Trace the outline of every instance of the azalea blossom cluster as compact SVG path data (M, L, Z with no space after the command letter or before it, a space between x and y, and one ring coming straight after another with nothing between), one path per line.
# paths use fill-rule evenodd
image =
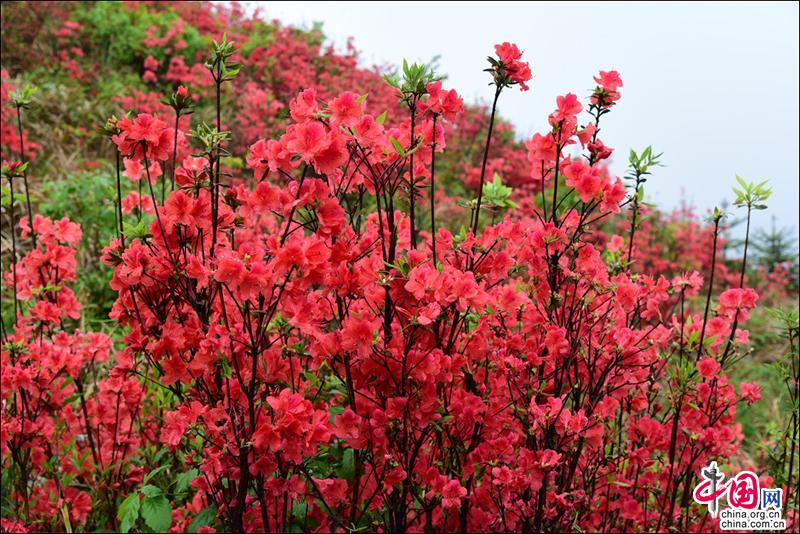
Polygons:
M282 131L249 144L242 170L224 163L235 143L222 127L219 98L215 126L202 123L190 131L179 107L170 114L134 113L107 124L120 175L148 188L123 201L118 184L119 235L103 252L102 261L114 269L111 285L117 296L110 316L126 333L115 347L108 335L68 329L66 319L79 317L80 305L67 285L75 279L75 247L81 230L67 220L20 219L21 240L37 234L37 245L4 275L15 294L14 326L3 336L2 445L4 467L10 467L15 520L2 519L5 530L87 527L128 529L141 518L152 530L243 531L521 531L710 529L714 522L689 500L696 477L708 460L733 459L743 435L734 419L737 404L761 398L756 384L732 385L725 373L748 336L742 327L759 296L741 283L720 293L713 308L701 303L719 292L710 273L691 271L672 276L636 265L623 251L636 234L599 241L591 234L635 199L604 163L614 152L598 138L600 118L619 102L620 74L601 71L585 106L576 94L559 95L545 131L532 135L515 171L530 182L519 205L495 203L491 223L482 213L495 115L493 106L470 208L472 224L455 234L436 220L437 153L446 158L449 130L467 113L457 92L431 76L409 94L393 90L392 113L373 113L369 95L355 87L328 95L312 87L296 92ZM489 63L497 101L503 86L528 90L531 72L516 44L502 43ZM214 76L212 89L236 84L233 77ZM239 58L219 53L218 74ZM426 195L432 206L414 213L414 198ZM156 78L161 64L148 58L146 78ZM172 97L190 101L194 93L183 87ZM166 523L152 512L167 507Z
M75 246L81 238L80 227L66 219L56 221L37 215L32 224L24 218L20 221L21 238L37 235L38 245L4 273L7 286L15 288L20 310L13 332L4 332L2 356L2 428L1 432L4 476L13 481L9 488L23 511L16 516L27 523L2 518L2 530L11 532L26 531L39 521L35 518L62 517L66 524L82 525L97 506L87 489L100 492L142 480L142 470L126 462L126 455L143 445L146 440L133 425L142 403L145 388L133 377L112 372L99 377L96 370L109 362L113 349L111 337L101 332L69 331L63 328L64 321L80 318L81 305L68 285L76 276Z
M526 82L530 81L532 74L529 63L522 61L522 53L516 44L505 42L495 46L495 51L498 57L498 61L493 61L492 63L494 70L493 74L498 85L505 84L511 85L515 84L519 84L522 91L528 91L529 87Z

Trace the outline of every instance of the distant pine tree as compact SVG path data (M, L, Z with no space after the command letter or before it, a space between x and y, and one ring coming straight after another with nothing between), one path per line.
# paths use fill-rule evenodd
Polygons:
M790 279L794 288L798 288L798 241L793 229L789 228L777 229L775 217L773 216L770 230L759 229L754 232L752 245L758 264L766 269L770 273L774 272L777 266L788 263L790 267Z

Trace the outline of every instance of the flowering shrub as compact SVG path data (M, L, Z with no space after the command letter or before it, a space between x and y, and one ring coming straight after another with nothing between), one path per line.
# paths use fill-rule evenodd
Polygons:
M285 56L255 45L246 58L226 36L215 41L203 69L187 66L184 55L145 56L143 81L157 84L162 76L177 87L154 99L144 95L124 101L133 112L109 119L104 128L114 157L116 236L102 252L116 299L109 315L123 333L116 337L75 327L82 307L69 287L77 278L78 224L33 215L30 199L17 201L13 188L27 179L27 140L17 106L19 152L3 153L14 249L4 273L12 319L3 325L1 452L10 507L3 512L2 530L303 531L595 531L710 530L717 526L690 498L700 470L711 459L760 471L738 453L743 434L735 419L737 406L761 399L757 383L733 384L727 374L747 350L746 323L760 296L745 284L745 261L732 273L718 259L723 212L714 212L713 225L687 224L686 254L672 258L655 250L658 230L641 201L641 187L660 161L650 148L630 156L629 188L605 165L613 152L599 137L601 119L619 103L623 82L617 71L601 71L587 100L571 93L558 97L545 129L520 147L497 140L508 127L495 120L498 102L505 91L535 89L529 62L515 44L498 44L487 69L495 94L489 115L468 107L428 65L407 65L372 94L358 80L381 81L362 73L305 86L307 70L279 64ZM457 195L441 188L439 169L467 183L458 195L469 222L453 233L437 205ZM181 26L146 34L147 48L186 49ZM265 61L279 76L268 89L257 77L239 86L244 61ZM447 150L486 130L468 163L452 164ZM744 184L739 199L749 215L770 195L763 186ZM242 98L243 112L234 117L224 108L223 90ZM270 96L280 86L294 94L284 105ZM278 37L270 46L302 46ZM355 63L330 59L344 71Z

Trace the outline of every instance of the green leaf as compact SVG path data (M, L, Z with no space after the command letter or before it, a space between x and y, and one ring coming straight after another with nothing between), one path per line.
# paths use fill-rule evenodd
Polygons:
M232 369L229 362L225 357L218 358L218 360L222 373L223 378L232 378Z
M140 506L140 497L138 492L135 492L127 496L120 505L117 512L117 518L120 522L119 526L121 533L127 533L135 523L139 516Z
M141 487L139 491L147 497L156 497L162 495L163 493L161 489L155 486L151 485L146 485Z
M355 476L354 451L353 449L346 449L343 454L341 467L337 471L337 476L342 479L347 480L352 480Z
M162 447L156 454L153 459L152 462L154 464L158 464L160 460L163 456L169 452L169 449L166 447ZM147 482L148 478L145 478L144 482Z
M175 481L176 485L175 491L178 493L183 493L188 491L191 481L199 476L199 469L193 468L186 472L179 473L176 477Z
M754 182L747 183L740 175L735 175L735 179L742 188L733 187L733 191L736 196L735 205L740 206L745 206L749 209L765 209L768 207L763 202L767 200L772 194L772 189L767 187L768 181L763 181L757 184Z
M187 532L192 534L196 533L199 528L205 526L209 526L215 518L217 514L217 509L216 505L213 505L203 510L192 520L187 528Z
M406 153L405 150L398 140L392 136L390 136L390 140L395 150L401 157L405 157Z
M746 190L748 189L748 186L747 182L745 182L743 178L742 179L739 175L735 175L735 178L740 185Z
M141 515L147 525L156 532L165 532L170 528L172 521L172 512L169 501L163 494L158 496L146 497L142 503Z
M295 501L292 506L291 513L293 520L293 524L289 531L290 532L304 532L317 527L317 523L313 519L309 517L309 513L311 510L310 504L305 501Z
M512 192L512 188L504 185L499 175L495 172L493 181L486 184L484 188L484 193L488 204L499 207L512 208L516 208L516 203L515 203L509 199Z
M144 219L141 220L134 226L126 222L123 223L123 229L125 234L130 237L133 238L143 239L149 236L149 229Z
M168 465L162 465L145 475L142 482L146 484L147 482L160 473L165 470L170 466Z
M384 75L383 78L386 83L392 87L399 90L400 86L400 79L398 74L395 72L393 73Z
M462 225L459 230L458 234L454 235L453 239L455 243L459 244L465 241L467 235L467 231L466 227Z
M382 125L384 124L388 114L388 110L386 110L378 116L375 120L375 122Z

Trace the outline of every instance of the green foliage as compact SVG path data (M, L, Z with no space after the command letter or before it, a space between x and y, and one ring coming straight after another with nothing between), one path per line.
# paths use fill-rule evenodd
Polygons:
M33 100L33 97L36 93L38 89L30 83L26 83L21 88L11 92L9 96L14 105L20 108L25 108L29 107Z
M651 175L653 167L663 166L660 159L664 153L654 154L651 146L647 146L639 155L635 150L631 149L629 155L629 172L625 175L625 179L632 182L631 187L632 191L628 197L629 201L632 205L633 214L631 218L631 222L632 232L639 228L647 217L640 210L640 206L651 206L644 201L644 185L647 181L647 176ZM633 233L630 238L632 244ZM602 108L597 113L602 113Z
M759 383L763 399L752 405L742 405L737 408L737 420L741 423L744 434L752 439L744 440L743 447L750 453L767 455L776 466L771 472L778 484L786 484L784 473L786 437L788 430L785 425L790 424L788 416L799 409L798 400L794 395L794 375L798 370L798 308L785 309L770 308L765 311L772 321L763 318L759 326L748 325L751 332L756 328L762 334L752 341L754 346L760 343L759 338L769 338L769 345L764 344L754 352L753 356L744 358L731 371L731 381L735 383L742 381Z
M139 69L144 58L149 54L162 61L166 58L164 50L160 47L151 49L146 46L145 40L151 27L157 28L156 35L161 36L174 26L177 16L167 5L162 5L158 11L150 10L145 5L133 10L114 2L97 2L91 4L91 9L77 9L72 12L76 22L83 24L92 43L96 46L101 63L105 67L112 67L116 69L124 65ZM194 58L196 53L207 46L207 41L196 28L187 25L180 36L186 46L179 52L188 60Z
M651 174L654 167L664 166L660 160L664 153L654 154L651 146L648 146L640 155L632 148L629 154L629 166L632 172L625 177L629 179L635 180L639 183L643 183L648 180L644 177Z
M38 210L42 215L56 219L67 217L71 220L80 224L83 232L79 257L78 279L75 286L79 299L85 303L84 318L92 323L106 321L116 296L115 292L107 285L112 273L111 268L98 261L103 249L115 236L116 220L114 179L111 169L77 173L64 180L46 181L43 186L42 195L44 199L38 206Z
M145 496L144 500L142 501L140 514L146 525L151 528L153 532L166 532L172 524L172 512L169 501L161 492L161 490L153 486L145 486L142 490ZM144 491L147 489L151 491Z
M1 173L3 177L10 180L22 176L29 166L29 162L14 166L15 165L10 165L6 162L3 162L0 173ZM8 202L10 203L10 199ZM10 188L9 193L10 195Z
M517 209L517 203L510 199L513 191L511 187L504 185L499 174L495 173L492 182L488 182L484 185L483 190L482 206L493 213L493 221L500 211L506 209ZM476 210L477 204L477 197L469 200L460 200L457 204L472 211ZM458 234L453 235L455 242L463 242L466 236L466 228L461 228Z
M258 48L265 48L270 46L275 40L275 34L274 36L275 26L264 21L259 20L255 21L253 30L248 37L247 41L244 42L241 47L241 52L244 57L249 57Z
M488 55L487 60L491 66L483 71L490 73L493 77L493 82L499 90L504 87L508 87L513 83L507 70L506 69L506 65L500 60Z
M120 504L117 509L116 515L120 531L124 533L134 529L138 531L153 532L167 532L172 523L172 510L169 497L159 486L148 483L156 478L169 480L168 470L171 464L166 462L148 473L143 480L142 485L135 491L127 496ZM197 477L200 473L196 468L187 472L177 474L169 486L175 485L175 497L185 497L192 479ZM197 528L210 524L214 516L205 511L196 517L189 529L190 532L196 532ZM158 463L159 458L167 453L167 449L162 448L152 461Z
M345 449L343 453L341 467L337 469L337 477L346 480L353 480L355 476L354 451L353 449Z
M291 512L292 520L289 532L296 533L306 532L317 527L317 522L308 516L311 509L310 505L304 501L296 501L292 506Z
M736 175L736 179L741 188L734 187L733 190L736 195L735 205L740 206L744 206L750 209L762 210L767 209L767 205L763 203L771 196L772 190L767 187L768 180L759 183L753 182L746 182L740 176Z
M773 221L773 227L768 231L760 228L755 231L753 235L752 246L756 253L759 263L767 267L770 272L773 271L776 265L787 262L796 262L798 253L797 242L797 238L793 236L793 230L789 228L776 229Z
M765 269L767 273L773 273L781 266L787 266L786 274L788 281L788 291L797 295L800 284L798 269L800 258L798 254L798 241L794 229L790 228L776 228L774 216L770 231L759 227L753 234L750 244L754 252L755 262L758 267Z
M220 153L224 155L230 155L227 151L221 148L222 144L230 139L230 131L217 131L216 127L210 125L205 122L202 122L190 132L190 136L195 138L199 141L203 148L202 154L207 157Z
M731 379L734 383L745 382L755 382L759 384L762 392L762 400L750 406L744 404L739 406L737 410L737 421L742 424L743 433L754 439L748 439L743 442L743 446L752 451L757 447L758 436L762 437L767 435L771 421L779 420L782 411L787 409L784 398L783 385L772 363L750 358L746 358L733 367Z
M118 508L117 515L117 519L119 522L119 526L120 532L125 533L129 532L132 527L136 522L139 517L141 504L141 500L138 492L134 492L125 498Z
M436 74L432 65L414 63L409 65L408 60L403 60L402 76L396 71L384 76L384 80L392 87L398 91L400 100L408 105L412 105L415 100L427 93L427 84L444 79L444 77Z
M213 41L211 58L204 64L208 68L216 82L220 83L233 80L240 71L241 67L238 63L231 61L231 57L235 52L234 41L227 41L227 35L223 35L222 42Z
M123 222L123 231L126 236L133 239L145 240L153 236L149 232L149 226L144 218L134 224L127 222Z
M139 12L139 16L134 12L119 8L110 2L98 2L91 5L91 9L75 11L76 21L84 25L89 33L89 37L97 48L99 57L104 65L131 65L140 61L145 56L145 48L143 42L146 36L147 29L153 22L143 9ZM168 22L165 16L164 22Z
M754 355L759 355L768 354L777 345L781 344L781 339L780 334L776 328L777 322L773 315L770 313L768 308L759 308L753 309L746 326L749 333L749 347Z
M175 493L178 495L183 495L188 492L191 481L198 477L200 473L198 469L193 468L186 472L180 473L175 477Z
M10 209L12 200L12 197L10 193L10 189L8 185L0 185L0 205L6 209ZM13 197L14 204L17 206L25 202L25 196L24 192L15 191Z
M483 192L485 205L503 209L517 209L517 204L513 201L509 199L512 193L512 188L504 185L499 174L495 173L492 182L485 184Z
M398 140L392 136L389 136L390 141L396 153L402 157L406 157L406 152L404 148Z
M722 208L715 206L713 210L710 218L712 222L718 223L727 217L727 212Z
M187 532L192 533L196 533L198 529L204 526L208 526L212 524L217 516L217 509L216 505L209 506L203 510L192 520L187 528Z

